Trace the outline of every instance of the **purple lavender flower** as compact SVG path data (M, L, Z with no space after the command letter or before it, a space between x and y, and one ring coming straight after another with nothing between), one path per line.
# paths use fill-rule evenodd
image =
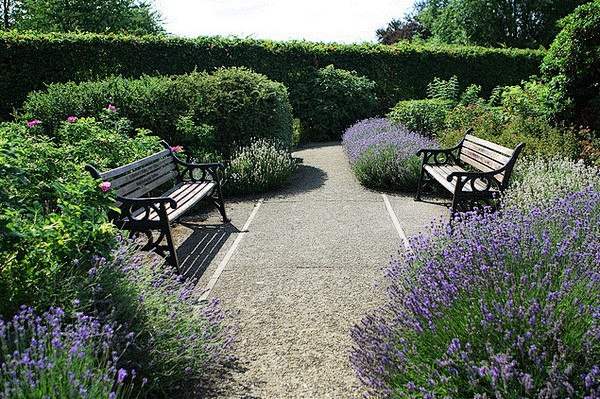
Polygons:
M438 148L437 143L416 133L408 131L405 127L391 122L386 118L371 118L359 122L347 129L343 136L343 146L347 154L351 165L358 180L364 185L377 188L389 188L409 191L416 188L420 164L420 160L415 153L422 148Z
M472 213L459 215L448 223L433 222L428 232L411 238L412 251L400 255L393 260L387 270L389 302L382 308L366 316L352 331L354 342L351 358L360 379L367 388L366 396L413 397L414 387L425 390L418 396L453 397L600 397L599 355L600 319L600 191L597 186L523 211L508 207L497 213Z

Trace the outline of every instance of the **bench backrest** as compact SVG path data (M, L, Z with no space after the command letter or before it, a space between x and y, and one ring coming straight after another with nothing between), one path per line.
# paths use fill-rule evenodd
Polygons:
M470 165L484 172L490 172L504 167L511 159L515 151L506 147L481 139L467 133L464 138L460 152L460 160L465 163ZM509 175L510 173L503 172L499 174L501 183L503 183Z
M178 177L179 173L175 160L170 150L166 149L139 160L102 173L98 176L104 181L112 182L111 190L115 190L117 194L124 197L137 198L141 197L164 184Z

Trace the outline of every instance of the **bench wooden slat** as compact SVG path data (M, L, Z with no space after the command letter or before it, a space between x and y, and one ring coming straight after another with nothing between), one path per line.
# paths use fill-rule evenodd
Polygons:
M465 135L465 141L470 141L485 147L501 153L510 157L513 154L514 150L507 148L480 138L470 135Z
M174 163L172 157L166 157L137 170L136 170L131 173L126 174L116 179L111 181L113 189L117 189L123 186L133 180L139 178L152 172L170 163Z
M170 162L161 168L153 171L134 180L118 189L117 190L117 194L123 196L131 196L130 193L137 192L136 196L140 196L145 194L151 190L142 192L138 191L144 187L148 187L148 183L150 183L159 179L163 176L172 173L172 171L178 172L177 170L176 163Z
M134 169L140 168L154 161L163 157L170 156L170 151L166 149L159 152L126 165L108 171L101 174L101 178L104 180L110 180L110 179L125 173Z
M134 198L138 198L154 189L159 187L179 175L178 171L172 171L156 180L151 182L146 186L140 187L139 189L132 192L127 195L127 197Z
M464 162L469 164L485 172L491 172L501 168L503 165L489 159L483 156L468 149L463 148L461 152L460 159Z
M457 179L456 178L449 182L447 181L447 177L450 173L455 172L464 172L465 170L457 166L451 165L433 166L429 165L425 165L425 168L430 175L447 189L453 192L456 186ZM487 185L480 180L476 180L475 185L478 190L485 190ZM463 191L467 192L471 192L472 188L470 182L463 187Z
M216 184L215 182L201 182L191 183L181 183L174 187L162 196L172 198L177 201L178 208L174 209L167 204L166 206L168 220L175 220L188 209L196 204L200 200L205 197L208 191L214 188ZM160 218L156 212L152 210L149 216L149 220L154 221L158 221ZM133 217L137 217L145 211L141 209L133 213Z
M481 154L497 162L502 166L508 162L510 158L498 152L494 151L470 141L465 141L463 145L463 149L466 148Z

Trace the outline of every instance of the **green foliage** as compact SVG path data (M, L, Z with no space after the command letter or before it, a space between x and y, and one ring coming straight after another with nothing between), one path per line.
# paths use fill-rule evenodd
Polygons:
M0 270L0 314L7 316L15 312L24 303L40 309L59 304L66 298L71 297L72 285L65 282L73 275L82 272L73 261L90 259L93 254L106 252L112 247L115 231L114 226L108 222L105 211L113 202L112 193L102 193L98 184L83 169L87 162L95 163L100 169L107 169L150 154L160 148L157 138L146 136L142 131L134 139L109 130L93 119L81 119L73 122L64 122L58 130L55 140L44 136L40 125L31 127L14 124L0 124L0 164L5 172L0 178L0 185L11 206L0 208L0 224L3 228L0 246L0 263L5 266Z
M112 77L95 82L52 84L43 92L32 92L17 115L17 120L24 122L36 119L43 121L38 127L50 136L56 136L56 131L69 116L84 117L100 115L104 123L125 133L132 133L126 121L130 121L134 128L147 128L171 144L184 146L188 154L195 158L203 158L209 154L220 153L226 155L236 145L248 145L251 137L263 137L277 139L290 146L292 141L292 124L291 107L284 86L243 68L218 69L213 75L198 73L169 77L156 77L144 76L139 79ZM116 106L116 111L108 110L108 105ZM119 115L123 115L128 119L124 121Z
M517 0L513 1L497 0L425 0L418 4L416 17L426 29L430 30L433 36L431 40L443 43L458 45L505 46L523 48L535 48L549 45L558 31L556 23L559 19L572 12L579 5L589 0Z
M523 151L525 155L562 155L575 159L579 154L580 150L577 138L572 129L549 124L544 118L511 113L508 109L496 109L485 106L472 104L467 106L458 106L448 114L445 122L446 128L440 137L440 141L446 146L455 146L468 128L473 128L473 135L513 149L518 144L522 142L526 144Z
M458 102L459 92L459 83L456 74L446 81L437 77L427 86L427 94L430 99L435 99L451 101Z
M303 82L297 84L291 94L293 106L300 120L302 134L301 141L316 141L339 140L345 128L357 121L372 115L377 105L377 99L374 92L375 86L374 82L353 72L335 68L332 64L325 68L317 70L315 74Z
M262 40L209 37L190 39L149 36L143 38L117 35L73 34L41 34L6 32L0 35L0 117L7 118L14 107L19 107L30 91L44 89L44 83L97 80L113 75L137 78L144 74L172 75L192 72L196 68L200 71L212 71L221 66L245 66L273 80L285 84L292 92L298 83L305 82L319 69L333 64L336 68L352 71L376 82L375 93L378 99L377 112L384 113L400 100L426 97L426 85L437 76L449 77L455 75L465 84L478 84L482 86L482 93L487 96L494 87L515 84L537 72L544 52L526 50L478 48L441 48L402 44L390 46L367 44L346 45L303 42L275 42Z
M11 28L24 31L51 32L71 32L75 31L105 33L111 32L113 33L128 32L135 35L153 34L162 33L163 29L160 25L160 15L147 1L127 0L71 0L67 2L63 0L9 0L4 7L8 13L9 23L2 24L5 29ZM10 7L6 7L8 3L12 3Z
M446 116L453 108L457 104L453 101L437 99L400 101L387 116L392 120L406 126L409 130L423 134L427 136L432 137L440 133L444 127Z
M240 194L260 193L284 186L290 179L295 168L295 163L288 149L280 144L275 142L271 142L264 139L260 139L251 143L249 146L240 148L233 153L233 158L230 164L225 170L225 178L226 184L223 189L228 193L233 195Z
M263 138L280 141L286 147L291 147L293 138L293 124L292 111L286 88L280 83L273 82L263 75L254 73L245 68L221 68L210 75L196 75L203 77L197 81L197 95L191 109L195 123L207 123L215 127L216 151L228 155L234 146L245 146L250 145L253 138Z
M481 86L473 84L466 88L464 92L460 95L460 104L462 105L475 104L483 102L483 99L479 96L481 91Z
M600 45L600 0L595 0L579 7L575 11L560 22L562 29L556 37L543 61L541 69L544 77L549 83L552 89L557 111L567 115L573 105L577 120L581 120L585 124L591 126L597 121L599 108L593 106L595 100L600 94L600 53L598 49Z

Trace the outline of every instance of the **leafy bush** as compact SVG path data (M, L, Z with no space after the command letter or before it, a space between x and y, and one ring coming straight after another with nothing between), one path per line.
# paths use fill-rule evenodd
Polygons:
M421 133L430 137L434 137L442 131L444 127L444 122L448 113L452 110L456 103L454 101L437 99L420 100L399 101L388 115L389 119L394 122L397 122L405 126L410 130L416 132Z
M435 77L432 82L428 84L427 90L427 94L430 99L434 99L451 101L456 102L459 98L459 85L458 78L454 74L449 80L445 80Z
M574 162L568 158L559 156L545 157L538 157L520 160L515 165L509 189L505 191L503 201L506 207L518 207L527 211L536 206L540 206L558 196L562 197L585 189L591 186L600 187L600 171L594 167L587 166L581 162Z
M210 75L206 75L197 82L197 95L191 111L197 124L206 123L215 127L216 150L228 156L235 146L245 146L250 145L253 138L264 138L270 140L277 140L287 147L291 147L293 136L293 123L292 112L286 89L282 84L271 81L263 75L256 74L245 68L221 68Z
M288 149L275 142L271 142L264 139L255 140L250 146L240 148L233 153L233 159L225 170L225 179L226 183L224 188L228 194L240 194L259 193L280 187L286 184L289 180L295 168L295 163Z
M41 125L26 126L14 124L0 124L0 163L8 172L0 180L8 206L0 209L0 224L3 228L0 243L0 263L5 266L0 270L0 314L7 316L15 313L21 304L27 304L37 309L45 309L49 306L62 304L64 299L73 296L73 285L68 282L70 277L83 271L73 264L73 259L88 260L95 254L108 251L113 245L115 229L108 221L104 211L113 201L111 193L103 193L96 182L83 169L87 162L93 162L102 169L108 169L150 154L160 148L157 139L146 135L142 131L135 139L120 135L92 119L81 119L62 123L56 137L64 139L64 144L50 139L41 134Z
M594 120L597 120L597 115L584 111L593 99L598 97L600 93L600 71L597 66L600 62L600 54L597 49L600 44L600 0L594 0L578 7L574 12L560 21L562 29L557 35L543 61L541 68L544 77L549 83L556 101L554 103L557 111L561 112L568 111L572 105L579 114L578 117L587 120L586 125L592 125Z
M597 310L600 305L600 192L588 190L561 198L525 213L517 209L506 209L501 213L471 214L444 224L434 224L427 236L419 235L409 240L413 250L392 261L386 273L389 279L389 302L382 309L367 316L353 330L354 345L351 358L360 378L373 397L494 397L511 398L534 397L597 397L600 393L600 380L597 362L600 325Z
M233 350L233 339L230 326L227 325L226 314L215 298L207 303L199 303L199 293L195 287L195 282L175 274L173 268L166 266L163 259L154 254L139 252L139 242L120 239L108 258L95 257L86 276L81 280L79 308L120 327L119 339L132 341L121 358L121 366L136 369L140 377L147 377L147 382L142 389L146 395L157 395L161 397L171 397L175 391L181 392L196 388L206 380L208 373L224 361L229 360Z
M292 104L300 120L303 136L300 140L307 141L315 141L338 140L349 125L361 119L371 116L377 107L377 99L374 91L376 83L353 72L335 68L332 64L325 68L317 70L314 76L308 77L305 81L297 83L292 93Z
M53 398L124 398L129 396L130 387L123 379L134 372L116 368L117 352L111 353L114 348L115 336L113 329L108 325L103 325L83 314L77 314L73 324L68 323L63 310L59 308L52 308L41 316L34 313L33 308L23 308L10 320L5 322L0 319L0 361L3 365L0 369L0 396L14 399Z
M580 151L578 140L574 131L570 128L559 126L554 126L541 117L524 117L519 114L511 114L504 109L496 109L485 106L472 104L467 106L458 106L447 115L445 122L446 128L439 137L444 146L454 146L459 142L468 128L473 128L473 135L513 149L521 142L527 144L522 152L526 155L560 155L575 158L579 155Z
M143 38L119 35L73 34L48 34L1 32L0 37L0 65L4 65L0 79L0 118L8 118L10 112L24 101L30 91L44 89L44 83L97 80L113 75L136 78L146 74L176 75L191 72L196 68L200 71L211 71L224 66L245 66L293 89L297 83L305 82L313 75L315 70L333 64L337 68L355 72L377 83L375 89L378 100L377 112L383 113L400 100L425 97L427 85L436 76L457 76L461 82L481 85L485 96L495 87L516 84L537 72L544 52L535 50L499 49L475 47L442 48L403 44L385 46L365 43L352 45L303 42L276 42L264 40L211 37L201 37L194 39L148 36Z
M54 84L48 86L44 92L32 92L16 116L21 123L37 119L43 122L38 127L50 136L55 136L67 117L100 117L103 121L127 134L132 132L117 115L122 115L131 122L133 127L149 129L168 142L185 146L190 156L201 157L206 153L221 152L225 155L236 145L247 145L251 137L275 138L291 146L292 138L292 121L291 110L285 86L242 68L218 69L213 75L199 73L170 77L153 77L145 76L140 79L129 79L113 77L97 82Z
M437 143L407 129L384 118L374 118L361 121L353 125L343 135L343 146L347 154L355 175L359 182L368 187L410 191L416 189L420 172L421 160L415 153L422 148L437 148Z

